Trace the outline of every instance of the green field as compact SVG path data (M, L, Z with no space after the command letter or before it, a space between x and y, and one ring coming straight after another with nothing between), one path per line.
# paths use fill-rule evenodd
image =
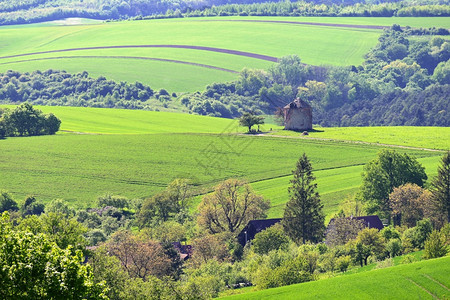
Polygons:
M311 282L237 295L223 298L226 299L450 299L450 293L450 257L417 262L411 264L395 266L390 268L375 270L362 273L343 276Z
M170 45L180 45L199 46L241 51L278 58L285 55L298 54L305 63L316 65L326 64L335 65L359 65L363 60L364 54L377 43L381 30L377 29L353 28L295 24L288 24L282 22L299 22L360 25L376 25L389 26L395 23L417 27L449 27L448 18L375 18L261 17L229 17L225 18L196 18L153 20L84 24L68 26L60 26L55 22L27 25L3 26L0 30L0 39L2 43L0 50L0 71L11 69L30 72L37 69L63 69L69 72L88 71L94 78L101 75L114 80L131 82L138 81L145 83L156 89L165 88L171 91L189 91L202 90L208 83L234 80L244 67L267 69L273 62L243 55L237 55L206 50L171 48ZM150 48L134 47L138 45L164 45L164 47ZM61 52L60 50L90 47L103 47L99 49L82 49ZM125 49L107 48L115 46L133 46Z
M392 126L381 126L379 127L336 127L332 128L320 127L314 127L315 131L310 132L308 136L302 136L300 133L292 131L278 130L268 133L268 135L294 137L305 139L326 139L343 141L362 142L390 145L408 146L412 147L433 149L450 150L450 127L432 127Z
M161 112L111 109L58 107L38 107L46 112L53 112L62 119L62 132L52 136L6 138L0 141L0 189L9 190L18 200L32 193L45 203L54 198L63 198L78 207L92 206L98 196L108 192L132 198L149 196L165 188L170 181L178 177L191 178L198 193L209 192L214 184L227 178L234 177L249 180L256 191L271 200L272 206L269 216L274 217L282 214L284 204L287 200L287 192L291 171L304 151L311 159L327 216L337 211L339 202L348 195L355 192L360 183L362 166L374 157L382 147L370 145L340 142L297 139L282 137L249 136L239 133L245 130L233 120L192 115ZM419 158L429 175L434 175L442 152L401 149L398 151L406 151Z

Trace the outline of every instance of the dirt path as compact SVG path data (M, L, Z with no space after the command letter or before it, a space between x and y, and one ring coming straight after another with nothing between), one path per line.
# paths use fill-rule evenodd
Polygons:
M415 150L420 150L434 152L445 152L445 150L425 148L419 147L408 146L388 144L378 143L359 141L344 140L327 138L319 138L303 136L294 136L272 135L268 135L264 133L254 135L256 136L284 138L301 139L314 140L321 141L342 142L356 144L360 144L376 146L381 146L386 147L406 149ZM246 134L241 134L244 135Z
M59 57L39 58L23 60L14 61L10 62L0 63L0 65L5 65L17 63L46 60L61 59L87 58L91 58L100 59L104 58L123 59L131 59L146 60L166 62L176 63L180 64L184 64L194 66L217 70L231 73L238 74L239 72L232 70L213 66L204 64L189 62L177 60L166 59L146 57L124 56L61 56Z
M169 48L186 49L207 51L241 56L263 60L274 62L277 62L277 58L275 57L258 54L254 53L235 50L220 48L200 46L186 45L118 45L116 46L108 46L88 47L72 48L55 50L43 51L27 53L5 56L0 57L0 59L12 58L42 54L55 53L75 51L94 50L109 49L118 49L141 48Z

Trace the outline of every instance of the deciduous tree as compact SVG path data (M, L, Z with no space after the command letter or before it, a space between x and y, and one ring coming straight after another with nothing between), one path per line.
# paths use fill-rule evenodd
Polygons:
M120 261L122 266L128 273L131 277L140 278L144 280L149 276L154 276L161 277L170 275L171 271L171 261L165 253L163 248L159 243L142 239L126 231L119 231L112 236L106 246L110 254L116 256Z
M287 203L284 211L283 226L285 231L290 238L298 244L304 243L308 241L315 242L322 241L325 229L323 209L323 205L320 200L320 196L316 190L317 186L314 182L315 178L312 173L312 167L306 155L304 153L297 163L296 168L293 172L294 177L291 181L291 186L289 189L290 199Z
M431 193L415 184L408 183L395 188L389 196L389 200L394 218L394 225L405 225L409 227L415 226L418 221L424 218L427 208L431 206Z
M255 115L251 113L247 112L246 111L239 119L239 124L248 128L248 132L252 132L251 131L252 126L264 124L264 117Z
M353 219L355 218L335 218L328 226L326 234L326 244L334 246L337 245L342 245L346 244L350 240L356 238L359 232L365 228L364 220Z
M4 213L0 218L0 299L106 299L103 293L103 283L94 285L91 267L86 264L82 264L84 258L81 251L64 250L60 248L44 234L36 234L26 231L13 229L8 213Z
M427 178L423 166L415 159L405 153L401 154L392 150L383 150L377 154L376 158L364 166L363 178L363 182L360 189L360 198L369 205L368 213L380 212L384 217L391 218L391 207L389 199L389 195L394 188L406 183L414 183L419 186L422 186Z
M269 201L254 193L249 185L243 181L235 179L229 179L216 186L215 191L203 197L202 201L199 206L199 215L197 220L200 227L206 229L208 232L213 234L227 231L233 233L237 232L241 229L251 220L261 218L265 218L265 214L270 206Z

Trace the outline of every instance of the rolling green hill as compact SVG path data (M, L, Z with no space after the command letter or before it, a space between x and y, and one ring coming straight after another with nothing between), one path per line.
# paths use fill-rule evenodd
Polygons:
M62 129L66 131L53 136L7 138L0 141L1 162L0 167L0 189L7 190L20 199L31 193L46 203L54 198L64 198L77 207L92 206L98 196L108 192L132 198L149 196L165 188L168 183L179 176L192 179L198 193L209 192L214 184L227 178L236 177L248 180L257 192L262 194L272 201L271 217L280 216L287 198L287 190L291 172L300 155L305 151L311 159L325 206L325 212L329 215L336 211L339 203L347 195L355 192L360 183L360 175L363 165L373 158L382 147L344 142L309 140L278 137L251 136L240 134L244 129L231 120L193 115L145 111L109 109L59 107L38 107L46 113L52 112L62 119ZM417 157L426 167L427 175L435 174L441 152L435 152L398 148Z
M350 299L448 299L450 296L450 278L448 275L450 272L450 257L447 257L424 261L361 273L327 279L260 291L227 297L222 299Z
M376 43L381 30L373 29L305 25L284 23L287 19L280 19L281 22L260 22L266 19L206 18L182 19L120 22L73 26L37 26L33 25L15 26L5 26L0 29L0 37L2 44L0 51L0 71L11 69L30 72L37 69L63 69L69 72L87 71L93 76L103 75L110 79L129 81L140 81L149 85L153 88L165 88L172 91L192 91L202 89L207 84L213 82L222 82L234 79L244 67L257 68L268 68L276 58L290 54L297 54L308 64L356 65L362 63L363 55ZM336 23L346 23L346 18L336 19ZM192 48L173 48L182 45ZM207 49L198 49L194 47L210 47ZM290 20L302 21L301 17ZM232 54L229 50L241 52ZM127 48L110 48L119 46ZM259 57L254 55L261 55L269 57Z

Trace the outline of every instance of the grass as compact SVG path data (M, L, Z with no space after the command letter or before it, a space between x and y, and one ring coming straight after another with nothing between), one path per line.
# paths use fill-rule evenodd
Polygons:
M0 56L82 47L96 47L120 45L169 44L203 46L230 49L278 57L290 54L298 54L304 62L310 64L357 65L363 61L363 56L376 42L381 30L374 30L252 22L230 22L225 19L217 19L213 22L204 23L213 19L201 18L119 22L73 26L37 26L33 25L13 26L5 26L0 29L0 38L2 42ZM203 89L206 84L216 81L225 81L237 78L237 74L168 62L143 61L131 58L102 58L93 63L93 59L73 56L130 56L171 59L204 64L239 71L245 67L256 68L269 68L271 62L228 54L207 51L161 48L159 49L127 49L76 51L52 53L0 59L0 71L15 69L22 71L32 71L36 69L65 69L71 72L86 70L96 76L100 74L115 80L134 81L138 80L156 88L165 88L172 91L191 91ZM45 60L28 60L48 58Z
M313 128L317 131L310 132L307 137L301 137L300 133L292 131L278 130L268 133L272 135L294 137L300 137L303 139L315 138L316 139L329 139L343 141L350 141L361 142L378 143L390 145L395 145L434 149L450 150L450 127L423 127L401 126L381 126L379 127L334 127L332 128L318 127Z
M361 273L327 279L260 291L226 297L223 299L350 299L431 299L435 298L442 299L448 299L450 296L450 278L448 275L450 272L450 256L447 257L424 261Z
M374 157L381 147L332 141L322 141L235 134L246 130L233 120L193 115L133 110L61 107L38 107L47 113L52 112L62 119L62 129L66 131L53 136L10 138L0 141L0 189L9 190L18 200L32 193L45 203L54 198L63 198L78 207L92 206L97 197L107 192L132 198L149 196L165 188L170 181L179 177L192 178L198 193L209 192L213 185L226 178L235 177L248 180L256 191L272 201L272 208L269 213L270 218L280 216L288 196L287 192L291 171L302 153L306 152L312 162L327 216L337 211L339 202L348 195L355 192L359 185L362 166ZM404 149L398 149L415 155L426 166L429 176L435 173L441 153Z
M176 63L138 59L139 58L166 59L206 65L240 72L244 67L266 69L273 63L253 58L215 52L185 49L156 48L104 49L48 53L9 58L3 56L73 48L125 45L187 45L212 47L236 50L276 57L292 54L298 54L304 63L316 65L326 64L333 65L359 65L363 60L364 54L377 43L381 30L260 22L238 22L254 20L261 21L268 20L390 26L394 23L416 27L449 27L448 18L366 18L270 17L219 17L217 18L194 18L116 22L108 23L89 22L84 19L26 25L2 26L0 33L2 44L0 51L0 72L12 69L24 72L39 69L63 69L69 72L87 71L95 77L102 75L110 79L129 82L140 81L156 89L164 88L176 92L202 90L208 83L229 81L237 78L237 74L203 67ZM68 22L80 25L59 26Z

